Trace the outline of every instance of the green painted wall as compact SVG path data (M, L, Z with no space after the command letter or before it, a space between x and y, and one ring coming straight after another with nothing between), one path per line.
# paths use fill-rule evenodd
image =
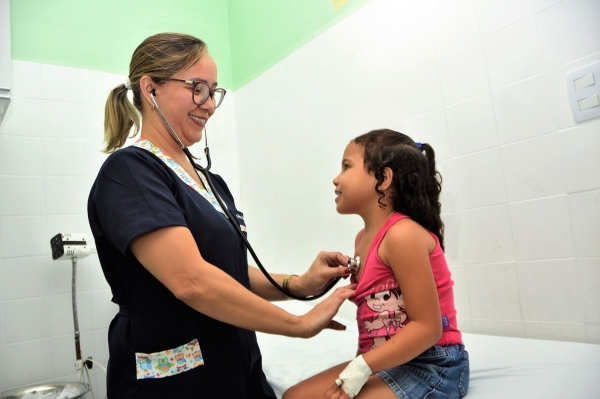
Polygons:
M170 31L189 33L204 40L209 44L209 50L219 68L219 81L221 86L237 89L254 78L325 30L371 0L352 0L340 9L334 10L331 0L11 0L12 59L83 68L127 75L131 55L139 43L146 37L159 32Z
M227 2L222 0L40 0L11 0L11 42L13 59L82 68L122 74L127 74L132 53L145 38L156 33L168 31L188 33L202 39L208 43L210 52L219 67L219 82L221 86L232 87L231 56L227 18Z

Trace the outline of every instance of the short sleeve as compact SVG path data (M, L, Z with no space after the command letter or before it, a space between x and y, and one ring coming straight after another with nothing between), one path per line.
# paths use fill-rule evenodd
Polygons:
M96 220L100 228L108 241L123 254L127 256L129 246L132 240L138 236L168 226L187 226L182 209L176 200L177 192L177 186L174 181L175 175L156 157L145 150L133 147L115 152L105 162L99 173L89 199L91 207L95 208Z

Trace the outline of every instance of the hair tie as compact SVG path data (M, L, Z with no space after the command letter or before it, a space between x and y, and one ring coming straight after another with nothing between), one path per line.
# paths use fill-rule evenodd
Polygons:
M123 84L124 84L124 86L127 90L131 90L131 84L128 78Z
M415 143L420 150L422 150L422 143L420 142L415 142Z

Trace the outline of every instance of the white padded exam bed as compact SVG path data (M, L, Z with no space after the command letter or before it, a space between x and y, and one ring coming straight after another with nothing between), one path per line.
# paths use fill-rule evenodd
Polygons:
M523 398L600 399L600 345L471 334L462 334L470 359L470 386L466 398L471 399ZM335 317L348 327L346 331L325 331L313 338L305 340L258 333L258 340L263 356L263 367L268 380L279 397L290 386L318 372L352 358L357 348L357 331L355 321ZM310 310L310 305L296 301L276 303L290 313L303 314Z

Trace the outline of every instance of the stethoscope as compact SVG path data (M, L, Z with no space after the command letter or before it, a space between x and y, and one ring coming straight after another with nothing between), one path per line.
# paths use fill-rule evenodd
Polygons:
M240 225L237 220L231 213L219 194L215 189L211 178L208 172L211 167L211 162L210 153L207 142L206 128L204 128L205 147L204 151L207 161L206 167L203 167L194 161L194 159L190 151L181 141L161 111L155 100L155 94L154 90L150 94L151 100L160 117L164 122L173 138L177 142L196 171L202 173L208 183L210 189L214 195L225 214L243 241L246 247L259 268L271 284L287 297L293 299L305 301L317 299L329 292L341 278L340 276L336 277L332 283L320 294L308 297L298 297L285 290L274 280L263 266L243 232ZM361 265L360 256L355 258L349 257L347 268L354 274L358 273Z

